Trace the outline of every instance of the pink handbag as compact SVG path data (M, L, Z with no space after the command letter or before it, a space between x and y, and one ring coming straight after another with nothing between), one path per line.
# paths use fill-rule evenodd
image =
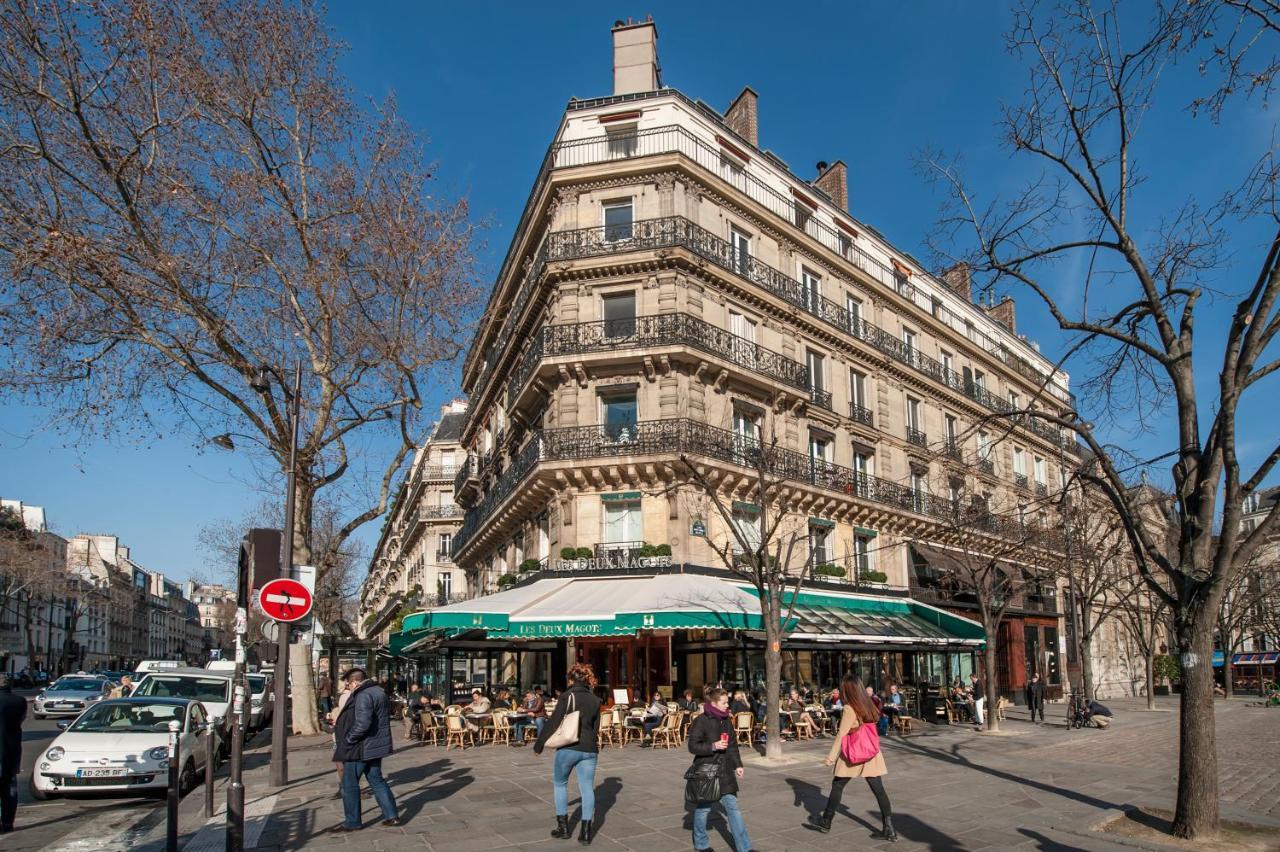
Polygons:
M864 763L875 757L880 751L880 743L878 733L874 723L864 723L858 727L850 730L843 740L841 746L841 754L847 762L854 765ZM845 712L853 712L850 708Z

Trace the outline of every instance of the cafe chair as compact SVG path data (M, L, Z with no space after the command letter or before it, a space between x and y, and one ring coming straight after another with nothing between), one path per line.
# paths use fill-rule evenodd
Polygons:
M447 732L446 741L446 751L456 742L459 748L465 749L468 742L475 746L475 735L469 728L465 719L459 713L445 716Z
M797 741L798 740L808 739L813 740L815 736L813 725L806 713L799 713L793 721L793 727Z
M609 743L617 744L617 737L615 731L611 714L601 714L599 718L598 737L598 746L603 747Z
M507 713L502 711L498 711L493 714L490 732L490 739L495 744L501 741L507 745L511 745L511 724Z
M734 729L736 736L736 743L741 744L752 745L754 734L754 716L751 712L739 712L734 715Z
M904 736L912 732L914 722L913 718L901 713L897 713L893 720L893 727L899 734Z
M652 747L656 748L661 742L667 750L682 743L680 733L684 711L677 710L666 715L661 722L652 732Z
M440 737L443 732L442 727L439 722L430 712L425 711L419 714L418 729L418 739L420 744L424 744L429 739L433 745L439 745Z

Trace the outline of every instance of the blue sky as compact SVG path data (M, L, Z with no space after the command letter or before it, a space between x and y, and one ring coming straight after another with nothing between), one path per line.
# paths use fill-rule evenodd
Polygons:
M610 24L618 17L654 15L665 82L722 110L748 83L760 94L760 140L803 177L812 177L816 161L841 158L849 165L851 211L926 263L925 236L936 220L940 198L918 173L913 161L921 150L939 148L963 156L969 178L986 193L1013 193L1032 172L996 144L998 103L1018 99L1025 78L1002 41L1009 14L997 3L857 4L828 3L785 9L774 4L651 3L633 8L596 3L510 4L332 3L331 23L350 48L341 65L358 94L377 100L394 91L402 113L425 138L443 188L469 196L474 213L488 224L482 256L488 273L499 263L520 209L567 99L611 92ZM260 482L242 455L192 447L191 438L167 437L146 445L110 443L76 447L46 425L46 412L10 409L0 415L0 496L45 506L58 532L115 532L143 565L181 580L194 572L210 575L195 539L200 528L213 519L236 518L261 499L252 489ZM1181 107L1204 88L1191 62L1168 71L1161 89L1161 108L1146 117L1138 157L1150 179L1134 212L1154 219L1193 193L1210 200L1243 177L1247 151L1270 138L1274 118L1255 104L1235 104L1220 127L1192 117ZM1064 340L1028 296L1019 299L1019 327L1053 357ZM1245 409L1242 453L1247 464L1276 433L1256 401ZM1250 278L1266 233L1249 225L1235 230L1230 247L1242 264L1232 272ZM1109 425L1107 436L1149 456L1168 450L1168 432L1135 437ZM1209 347L1224 323L1228 301L1216 300L1199 319L1200 344ZM1073 270L1063 268L1056 285L1069 293ZM363 530L366 541L377 537L377 521ZM440 402L454 394L454 388L440 387ZM1204 369L1201 383L1211 388L1213 375ZM1232 289L1234 278L1213 282Z

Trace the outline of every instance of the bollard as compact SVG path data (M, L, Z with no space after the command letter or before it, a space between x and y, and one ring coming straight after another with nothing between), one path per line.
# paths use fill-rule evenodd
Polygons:
M211 819L214 813L214 778L216 749L215 748L216 731L221 728L221 718L215 717L205 725L205 788L204 792L205 804L205 819Z
M244 715L246 691L243 682L238 680L235 687L233 707L233 719L230 775L227 787L227 822L224 849L228 852L241 852L244 848L244 797L243 774Z
M180 757L179 740L182 723L174 720L169 722L169 773L167 797L167 827L166 848L167 852L177 852L178 828L179 787L180 777Z

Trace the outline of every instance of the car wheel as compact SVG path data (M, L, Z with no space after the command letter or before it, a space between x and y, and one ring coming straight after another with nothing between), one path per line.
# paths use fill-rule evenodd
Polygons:
M194 789L197 783L197 778L195 770L194 761L189 759L184 765L179 776L178 787L180 796L185 796Z
M32 798L37 801L47 801L55 795L47 791L37 788L34 773L30 779L29 790Z

